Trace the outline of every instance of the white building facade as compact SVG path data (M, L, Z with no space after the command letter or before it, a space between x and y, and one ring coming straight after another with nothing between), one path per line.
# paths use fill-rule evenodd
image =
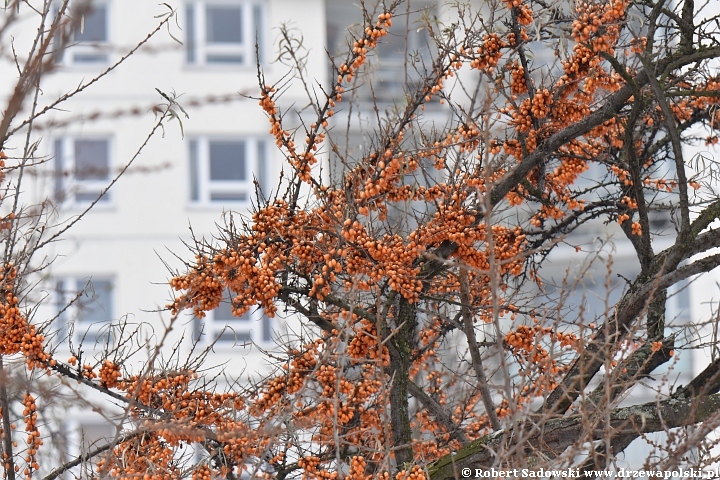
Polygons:
M210 363L226 366L229 379L268 369L258 348L271 349L286 325L282 319L270 319L257 310L236 319L226 303L200 321L184 312L173 322L165 308L172 295L168 282L173 270L183 271L182 259L193 260L186 245L203 238L210 241L230 213L248 215L258 190L268 196L277 191L281 174L292 177L270 134L266 115L252 97L258 97L258 61L269 83L281 79L291 68L275 60L281 25L301 37L308 52L306 68L323 81L326 77L324 0L258 0L179 0L160 5L142 0L97 0L90 9L80 0L71 2L66 15L80 24L67 45L54 44L54 68L42 76L38 110L83 85L82 91L37 120L33 134L40 141L37 156L44 162L32 170L21 200L29 206L45 202L54 211L49 220L60 229L82 216L59 240L42 253L49 266L42 272L43 280L35 295L44 300L34 319L41 322L54 318L56 357L61 360L80 354L82 363L95 363L106 346L117 345L131 329L140 328L135 364L122 366L135 372L160 341L168 349L180 342L179 358L215 343ZM80 398L66 418L71 452L95 439L115 435L115 427L99 413L93 413L93 396ZM28 48L37 27L37 15L27 14L16 23L15 45ZM302 86L293 82L283 94L282 104L308 102ZM177 101L178 121L168 119L149 137L169 102L160 92ZM2 83L13 86L18 73L6 62ZM8 154L22 147L20 134L6 144ZM53 15L60 8L59 1L50 8ZM142 44L127 60L122 57ZM42 12L42 0L34 5Z
M168 266L182 271L182 259L193 260L185 244L201 238L211 240L229 212L250 213L257 188L267 197L277 189L281 173L292 175L269 133L269 122L254 98L258 95L258 57L267 84L280 80L291 68L276 59L281 24L302 37L307 72L323 83L330 77L325 47L332 53L341 41L349 18L360 19L359 12L349 1L317 0L169 0L175 17L138 50L118 67L38 121L41 153L46 162L38 167L28 191L28 203L51 199L59 228L78 217L94 202L94 207L53 246L48 256L53 261L45 273L46 308L38 313L51 317L70 302L59 318L58 353L76 354L80 348L89 358L121 339L120 324L140 327L148 349L157 344L169 327L166 346L182 340L181 356L194 348L215 344L211 363L224 365L229 378L266 368L260 349L271 349L287 327L283 318L269 319L259 310L234 318L226 302L201 321L183 314L172 324L164 308L170 297ZM143 0L97 0L70 45L55 52L56 69L42 78L41 107L101 74L147 37L170 11L167 7ZM423 51L427 40L416 28L405 46L387 39L377 72L378 98L390 102L402 95L406 79L404 50ZM587 323L605 307L605 271L599 262L588 277L580 280L571 300L587 312ZM76 449L85 431L88 439L114 435L114 428L101 415L91 414L92 398L71 413ZM618 238L613 260L629 279L638 271L630 243ZM691 302L687 289L671 298L669 315L679 325L689 323ZM300 82L287 82L281 104L300 110L309 102ZM576 274L566 266L575 261L575 252L560 250L547 260L557 266L556 280ZM179 119L166 121L153 137L148 138L167 102L158 90L185 108L173 107ZM360 120L346 138L357 157L370 140ZM694 369L691 352L680 352L675 370L689 375ZM606 228L597 222L581 232L590 242L606 234ZM617 287L608 298L611 304L624 288L614 276ZM147 357L145 346L140 346L138 362ZM72 353L61 339L69 338L75 348ZM131 161L119 180L100 196ZM417 11L433 2L418 2ZM17 32L20 40L33 32ZM446 117L429 109L428 116Z

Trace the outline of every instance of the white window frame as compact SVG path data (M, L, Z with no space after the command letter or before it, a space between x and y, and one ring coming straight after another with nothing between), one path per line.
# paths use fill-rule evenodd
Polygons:
M422 80L422 70L418 73L415 68L422 69L424 63L420 61L415 67L410 57L416 54L424 61L426 66L431 64L433 44L427 29L424 24L420 24L422 17L420 12L429 9L431 13L437 15L437 8L433 0L424 0L413 4L413 11L407 35L400 35L391 28L388 35L380 38L377 47L368 58L368 65L372 70L371 80L373 85L373 91L367 86L359 90L359 100L366 102L377 100L385 102L391 102L404 99L407 89L412 94L416 84ZM401 47L390 53L382 51L387 44ZM404 17L400 22L405 27ZM407 78L405 66L407 62ZM344 43L341 48L346 48Z
M75 136L69 135L56 138L53 143L55 150L59 141L62 149L58 157L58 152L54 150L55 160L54 172L56 176L55 189L55 198L69 205L87 205L96 199L112 180L113 152L113 142L111 137L99 135L95 136ZM76 141L104 141L107 145L108 174L106 179L100 180L80 180L75 177L75 145ZM108 205L112 200L111 192L106 192L97 205ZM84 194L94 195L93 200L78 200L77 196ZM56 164L60 161L61 165Z
M83 344L88 348L99 347L106 344L113 345L113 340L111 326L115 319L114 312L115 308L117 283L113 276L103 275L84 276L80 275L65 275L52 278L52 286L55 298L55 305L58 311L67 307L58 319L61 323L61 328L69 334L72 330L73 338L73 343L77 344L84 340ZM105 320L92 322L82 321L82 313L83 303L87 304L95 301L89 297L93 292L92 281L99 282L109 282L111 286L110 292L111 298L109 310L105 312ZM85 288L79 298L75 300L81 285Z
M190 152L190 167L189 171L190 181L190 202L194 205L213 207L224 206L249 206L255 192L254 179L258 180L262 187L265 182L265 169L267 165L268 143L263 137L213 137L203 136L191 138L188 144L188 148ZM245 149L246 176L245 180L211 180L211 169L210 146L212 142L243 142ZM234 200L230 199L220 200L213 200L212 195L228 195L237 194L245 194L245 199Z
M201 345L208 345L213 343L217 346L222 347L250 346L250 343L261 345L268 345L272 343L273 327L273 320L266 316L260 308L252 308L241 317L225 318L216 318L217 309L207 312L203 319L195 319L196 331L196 337ZM229 302L230 298L225 298L223 302Z
M186 15L187 47L186 63L190 65L207 66L238 66L247 67L256 65L255 44L257 39L261 58L263 47L265 7L263 2L247 0L195 0L186 2L185 11ZM208 43L207 38L207 6L232 7L241 7L242 23L242 36L241 43L236 44ZM236 56L242 56L242 61L228 61L208 60L214 56L230 59ZM259 15L259 19L255 18Z
M65 426L68 446L73 456L77 456L93 449L111 442L115 436L117 430L116 426L101 416L88 412L83 412L82 419L78 418L74 418L66 422ZM82 433L83 427L97 427L99 426L103 427L108 426L108 436L93 440L83 445L84 438Z
M65 413L63 418L62 425L59 433L64 437L65 451L61 453L61 461L65 462L79 457L84 454L97 448L105 446L113 441L117 433L117 426L114 421L119 423L122 417L122 412L117 412L108 418L107 411L104 415L78 405L77 408ZM89 459L77 465L58 478L66 480L70 478L85 478L91 465L95 465L104 456L100 455ZM83 428L88 427L99 427L107 427L107 435L90 442L83 442Z
M65 45L62 51L56 53L57 63L64 65L79 67L86 66L106 65L110 63L111 43L112 33L111 29L112 23L110 20L111 13L110 8L110 0L93 0L93 10L99 7L103 7L105 11L105 29L106 37L104 41L87 43L70 39L67 45ZM82 56L103 56L95 61L79 61L75 58ZM68 7L68 11L72 16L72 5L80 2L74 1ZM80 19L80 30L83 25L84 19ZM58 12L59 6L55 6L54 12Z

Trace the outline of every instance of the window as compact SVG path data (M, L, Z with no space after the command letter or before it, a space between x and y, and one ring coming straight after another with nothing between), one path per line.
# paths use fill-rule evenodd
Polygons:
M110 141L106 139L80 139L67 137L55 141L54 147L55 167L55 199L60 202L70 200L76 203L88 203L96 200L110 181ZM100 202L109 202L110 197L108 192L100 200Z
M108 5L102 2L94 2L92 3L79 1L73 3L69 9L69 15L72 22L76 27L71 37L68 45L55 45L55 57L57 62L63 62L76 65L91 64L104 64L108 62L109 38ZM55 12L59 11L56 6Z
M115 437L116 431L116 427L112 423L99 419L95 422L85 422L77 424L74 432L77 437L77 443L81 453L85 453L110 442Z
M205 319L196 319L196 336L202 343L210 343L214 341L221 345L233 346L253 343L266 344L272 340L272 330L271 319L257 309L252 309L241 317L233 316L231 309L231 302L232 294L226 291L225 300L215 309L207 313Z
M578 264L570 257L549 259L542 270L543 289L552 307L545 313L550 316L557 316L564 323L570 325L601 323L606 315L611 314L613 306L621 299L628 286L628 279L635 279L639 270L634 259L626 257L619 253L612 255L612 272L607 272L607 257L601 252L589 265L578 258L582 262ZM558 250L558 255L562 254L562 250ZM555 309L560 306L560 311Z
M359 99L367 101L377 100L390 102L405 98L406 89L413 90L431 63L432 42L425 26L425 17L433 18L436 13L434 4L425 0L418 0L410 2L410 11L406 14L404 7L393 17L394 27L390 28L387 35L379 39L377 46L368 58L369 79L374 87L372 91L367 81L358 91ZM357 36L361 29L356 19L362 18L357 2L339 1L325 2L327 25L327 43L332 54L337 58L343 58L348 47L349 31Z
M115 422L119 423L119 419L106 418L91 411L74 410L69 412L65 412L65 420L60 433L52 438L54 446L64 453L61 458L61 463L69 461L99 448L103 448L114 440L117 430ZM98 460L104 458L101 454L82 462L60 478L64 479L75 478L91 478L91 468L96 465Z
M392 32L381 39L375 49L376 55L370 59L375 65L374 74L371 78L375 95L379 100L395 100L399 98L404 98L406 88L411 92L416 88L426 68L431 63L429 44L430 39L427 34L427 29L421 26L421 20L417 18L412 21L407 35L400 35Z
M189 64L215 64L254 65L256 60L255 44L262 46L263 9L261 4L248 1L234 0L199 0L188 4L186 8L186 16L187 46L186 59Z
M190 153L191 201L197 204L236 204L249 202L254 190L254 179L258 181L261 186L265 185L266 145L264 141L250 138L242 139L216 139L198 138L189 141Z
M96 345L100 346L113 343L111 324L113 317L113 299L114 283L111 278L65 277L55 280L55 289L58 311L62 310L69 305L63 312L59 319L61 323L73 336L73 341L91 347Z

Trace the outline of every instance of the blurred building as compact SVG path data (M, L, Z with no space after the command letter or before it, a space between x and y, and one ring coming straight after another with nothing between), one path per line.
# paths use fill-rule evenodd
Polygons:
M269 134L269 123L256 101L242 96L258 96L257 50L260 65L269 79L280 79L290 67L275 61L281 24L303 39L306 67L320 78L326 78L324 0L303 0L301 9L295 0L170 0L167 5L141 0L97 0L88 11L86 1L72 0L67 15L79 25L67 46L55 41L53 70L42 76L38 110L97 76L103 77L37 120L33 130L40 141L36 155L45 163L34 169L22 201L28 206L45 202L53 211L48 222L60 228L84 215L65 235L42 254L50 265L43 273L44 283L33 292L44 304L34 315L37 323L57 316L54 339L59 359L69 358L68 340L83 363L94 363L106 345L137 350L137 365L125 365L131 372L170 329L164 345L183 344L176 353L180 366L193 348L195 354L214 343L211 363L222 365L229 379L268 369L257 349L272 349L285 327L283 320L271 320L256 310L239 319L231 315L228 301L201 321L183 313L170 325L169 313L162 311L172 294L167 283L173 269L183 270L182 260L194 257L184 244L217 236L226 212L249 213L258 187L265 196L275 192L285 162ZM93 397L80 397L66 417L71 452L96 439L115 435L115 427L92 409ZM13 32L18 50L30 47L39 16L23 12ZM159 112L168 101L159 92L177 100L189 117L177 106L178 121L168 121L148 139ZM302 85L292 81L283 92L283 105L308 103ZM17 74L5 51L4 85L15 85ZM177 15L146 41L147 37L172 10ZM140 49L111 72L106 71L140 43ZM18 134L7 147L10 155L23 144ZM139 341L123 345L134 328L140 329ZM126 172L104 195L100 195L132 161ZM60 1L50 11L57 13Z
M45 308L36 313L46 321L59 311L58 356L69 352L66 339L88 358L127 337L127 328L138 327L147 345L155 345L169 326L171 331L165 345L185 339L179 357L187 356L191 347L205 348L215 342L212 362L224 365L229 378L265 368L259 349L271 349L288 328L283 319L270 319L255 310L240 318L232 317L228 301L201 320L181 315L171 326L163 309L171 294L166 280L192 256L184 243L217 235L225 212L250 212L257 187L268 197L276 188L285 163L268 132L270 124L256 102L241 95L257 96L256 42L261 65L268 79L280 79L289 67L276 59L280 25L284 25L302 36L307 70L320 81L330 77L326 52L337 55L347 46L346 30L360 23L360 9L350 0L168 0L178 17L168 23L170 34L163 28L118 68L35 122L42 139L39 149L45 162L36 169L27 198L28 205L50 198L56 211L52 220L61 227L85 214L46 255L52 264L45 274ZM54 70L42 78L40 108L107 70L157 27L168 7L143 0L97 0L68 46L56 45ZM407 87L413 85L433 50L422 17L449 15L436 1L413 1L403 17L410 35L389 34L378 47L380 55L371 59L372 75L356 91L357 112L349 121L347 134L333 136L347 158L329 165L331 178L336 178L373 145L374 100L384 103L389 108L402 104ZM638 270L631 244L616 234L613 262L622 269L608 273L602 260L587 269L580 268L573 249L557 251L550 258L546 277L561 286L564 278L571 278L566 304L590 324L623 292L623 277L632 279ZM114 436L115 428L101 415L91 413L92 398L69 415L68 431L75 451L95 439ZM177 118L147 140L157 118L154 111L167 102L157 89L183 106L189 117L176 107ZM283 105L301 109L309 102L300 82L283 83ZM689 291L680 289L672 299L668 316L687 323L690 313ZM586 225L572 240L577 244L606 238L608 227L598 222ZM677 372L692 373L692 355L679 354ZM448 112L428 106L427 119L445 122ZM31 27L15 32L18 45L35 33ZM548 75L541 54L534 56L538 75ZM132 159L132 165L102 197L101 193ZM670 228L669 219L658 218L657 229ZM556 291L549 287L546 293L557 300ZM146 345L135 345L141 355ZM406 221L399 211L398 222Z

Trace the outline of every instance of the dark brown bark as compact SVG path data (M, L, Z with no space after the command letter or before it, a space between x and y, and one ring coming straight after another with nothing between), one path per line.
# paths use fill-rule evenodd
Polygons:
M661 402L650 402L646 404L614 409L611 413L607 422L600 418L588 428L588 419L578 415L551 420L541 425L531 422L526 423L514 430L526 428L526 435L514 435L510 432L502 431L484 436L451 455L446 456L428 467L431 480L441 480L459 478L458 474L463 468L484 469L495 465L497 451L513 446L513 439L522 436L527 439L522 448L528 452L539 449L559 454L580 439L597 440L604 438L608 431L619 437L662 431L666 429L692 425L703 421L716 414L720 407L720 394L716 394L697 399L679 399L674 397Z

